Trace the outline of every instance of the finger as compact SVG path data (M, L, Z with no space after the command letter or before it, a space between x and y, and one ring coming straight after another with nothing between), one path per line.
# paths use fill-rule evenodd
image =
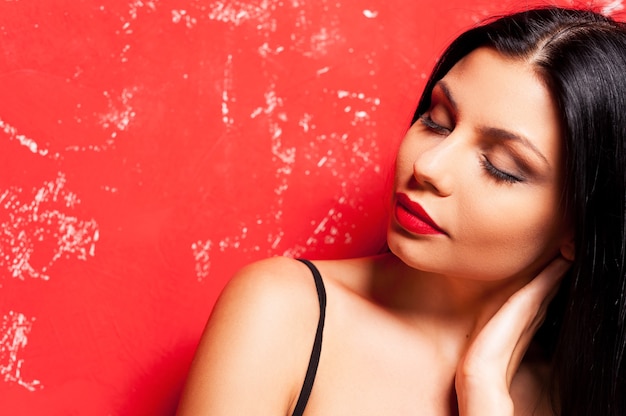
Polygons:
M510 350L509 361L507 367L507 381L509 386L536 332L544 321L550 303L558 291L559 284L571 263L560 257L554 260L530 282L512 296L498 313L501 320L500 324L504 326L504 322L509 321L505 327L509 332L501 334L515 343L503 346L500 353L506 355L506 350ZM525 319L511 319L514 315Z
M528 318L525 325L518 321L518 327L511 330L519 333L518 341L513 349L507 372L507 379L509 386L534 336L545 320L549 304L556 295L558 291L559 285L563 277L571 265L570 262L559 256L549 264L545 269L523 288L512 296L508 303L516 303L515 308L522 314Z
M468 350L464 364L466 371L475 371L482 367L481 371L500 372L500 376L506 377L506 381L509 385L534 335L544 318L549 303L556 293L558 288L558 284L568 268L570 263L560 257L553 261L529 283L509 298L501 308L483 328Z
M537 314L545 309L556 294L558 290L558 285L569 267L570 263L561 257L554 260L547 266L531 281L511 296L489 322L488 325L500 325L504 331L514 339L518 339L514 335L521 335L524 330L529 327L531 323L536 321Z

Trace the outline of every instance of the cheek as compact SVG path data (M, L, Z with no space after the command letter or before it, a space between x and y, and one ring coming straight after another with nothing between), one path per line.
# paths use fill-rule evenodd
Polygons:
M414 163L421 155L435 145L437 140L419 131L419 126L414 125L409 130L401 142L396 155L395 172L395 180L396 184L405 182L413 176L414 172Z
M395 170L395 184L405 181L412 175L413 167L413 163L414 157L411 157L411 155L415 155L417 149L412 149L406 139L401 143L396 157Z
M459 247L458 259L464 262L472 262L472 259L481 259L479 263L473 260L477 273L486 274L493 274L500 277L515 274L555 256L558 245L560 229L556 206L551 195L532 193L524 193L517 195L511 192L501 192L497 199L476 192L467 197L472 200L463 205L470 207L459 215L458 239Z

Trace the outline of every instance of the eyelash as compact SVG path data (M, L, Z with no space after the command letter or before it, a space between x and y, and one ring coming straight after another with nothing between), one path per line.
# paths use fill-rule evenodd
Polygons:
M487 157L483 155L480 162L483 167L492 178L499 182L509 183L511 184L515 183L522 182L522 179L520 178L505 172L498 169L493 165L491 163L487 158Z
M489 161L487 157L483 155L480 162L484 170L494 179L498 182L513 184L514 183L522 182L522 179L520 178L498 169ZM438 124L431 119L428 113L424 113L419 117L419 121L427 128L436 134L442 135L446 135L450 133L450 129L444 127Z
M428 113L423 113L419 118L420 122L426 127L435 133L441 135L445 135L450 133L450 129L444 127L440 125L433 121Z

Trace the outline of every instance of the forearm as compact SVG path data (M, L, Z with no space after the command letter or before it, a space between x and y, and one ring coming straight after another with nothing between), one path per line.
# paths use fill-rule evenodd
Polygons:
M494 383L485 382L471 387L466 385L460 386L467 383L461 383L457 382L457 395L459 414L461 416L514 416L514 403L507 389L499 389L489 385Z

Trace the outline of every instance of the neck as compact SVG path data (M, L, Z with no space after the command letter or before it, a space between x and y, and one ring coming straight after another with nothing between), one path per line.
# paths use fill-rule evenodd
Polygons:
M422 328L424 324L435 329L437 333L456 334L465 338L477 329L485 325L507 300L514 293L531 280L532 274L515 276L495 281L486 281L464 277L449 276L424 272L410 268L396 257L390 254L383 262L378 278L373 280L377 286L374 291L379 294L377 300L409 321L419 322Z

